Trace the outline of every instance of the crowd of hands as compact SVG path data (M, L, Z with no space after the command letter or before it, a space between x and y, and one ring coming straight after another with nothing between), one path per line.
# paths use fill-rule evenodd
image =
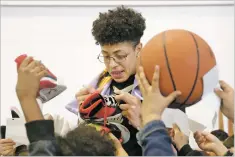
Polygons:
M121 104L120 107L124 116L127 117L131 124L135 127L140 129L150 122L156 120L160 120L163 112L166 107L182 93L179 91L175 91L167 96L163 96L160 91L159 86L160 69L159 66L155 66L155 71L151 83L148 82L145 76L144 69L140 66L137 70L136 77L138 81L143 98L142 104L139 99L128 93L117 90L117 88L115 92L119 94L114 97L118 100L122 100L126 102L126 104ZM16 87L16 93L25 115L26 122L37 120L43 117L41 112L36 112L41 109L37 106L30 106L29 102L35 102L39 88L39 83L41 79L47 75L47 70L43 64L39 61L35 60L30 62L31 57L27 57L22 63L18 69L18 75ZM194 135L195 140L201 150L215 153L215 155L221 156L225 154L228 150L218 138L208 132L202 132L196 131ZM234 123L234 89L225 82L223 81L219 81L221 89L215 89L214 91L221 99L221 110L224 115L230 120ZM179 151L184 145L189 143L189 137L183 134L179 127L175 124L172 129L173 133L169 133L169 135L176 146ZM14 155L15 147L14 147L16 143L11 139L0 139L0 154L6 156L10 156ZM98 90L91 87L87 87L80 90L76 95L77 100L80 102L84 100L93 92L96 90ZM117 155L124 156L128 155L122 147L121 143L111 134L110 136L114 141L117 151ZM28 104L29 106L21 105L23 104ZM30 111L34 114L29 114Z

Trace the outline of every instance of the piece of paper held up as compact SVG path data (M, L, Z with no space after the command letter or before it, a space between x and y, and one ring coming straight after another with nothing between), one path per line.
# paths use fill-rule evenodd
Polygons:
M204 125L193 120L189 118L188 119L190 130L194 133L197 131L202 131L206 129L206 125L205 127Z
M219 87L219 75L218 71L217 66L214 66L210 71L203 76L203 91L202 100L205 99L207 99L205 98L209 96L207 95L214 95L217 99L219 100L216 100L220 102L218 97L215 95L214 90L215 88ZM218 111L220 106L220 103L213 103L209 104L206 104L210 106L209 107L214 109L214 110Z
M189 136L190 131L189 130L188 119L186 114L181 111L182 110L176 109L166 108L163 113L162 116L162 120L166 126L166 127L171 128L172 128L174 123L177 124L180 129L185 135Z
M185 113L178 109L176 109L166 108L163 113L162 116L162 120L166 126L168 128L172 128L174 123L177 124L180 129L185 135L189 136L191 130L192 132L199 131L203 131L206 127L204 125L197 122L193 120L188 118L188 117Z
M217 113L219 110L221 101L219 97L214 93L214 89L218 87L219 87L219 76L217 66L215 66L207 73L203 76L203 92L201 100L195 104L191 106L186 108L186 113L190 119L205 126L209 129L214 129L215 125L217 121Z
M23 144L25 145L29 145L29 143L26 132L25 124L25 120L22 118L9 118L7 119L6 128L6 138L10 138L11 139L16 143L16 147Z

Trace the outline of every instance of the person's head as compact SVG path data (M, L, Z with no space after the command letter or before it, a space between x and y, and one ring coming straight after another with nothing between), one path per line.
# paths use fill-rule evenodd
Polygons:
M92 34L96 40L96 44L101 45L101 52L98 59L104 63L109 73L113 79L117 82L123 82L127 80L131 75L135 74L136 70L136 63L138 54L142 48L142 45L140 41L146 27L145 20L140 13L132 9L121 6L107 12L99 14L99 18L93 22Z
M58 136L57 138L57 142L59 146L61 151L61 155L66 156L115 156L116 150L115 145L111 138L107 135L106 134L102 135L101 132L97 131L96 128L84 124L80 124L78 127L71 131L67 133L65 137Z
M223 142L224 141L229 137L227 133L222 130L218 129L219 130L215 130L210 133L215 136L219 139L219 140Z

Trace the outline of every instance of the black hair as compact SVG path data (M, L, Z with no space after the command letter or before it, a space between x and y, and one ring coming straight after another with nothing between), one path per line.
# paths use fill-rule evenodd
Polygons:
M112 10L108 10L108 12L102 13L99 14L99 18L94 21L93 23L92 34L94 36L97 45L104 45L108 44L111 45L116 44L122 42L132 42L134 47L135 46L140 42L140 39L143 35L144 31L146 27L145 20L140 13L130 8L127 8L123 6L121 6Z
M61 154L61 155L66 156L115 156L116 149L114 145L114 143L106 134L102 135L101 132L97 131L94 127L83 124L80 124L78 127L71 131L67 133L64 137L59 136L55 137L57 138L57 142L60 148Z

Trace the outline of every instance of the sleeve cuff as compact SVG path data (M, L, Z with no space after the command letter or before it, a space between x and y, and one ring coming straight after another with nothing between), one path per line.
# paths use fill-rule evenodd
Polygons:
M55 138L54 133L54 122L51 120L36 120L38 121L34 121L26 123L25 125L27 133L28 139L30 143L42 140L53 140Z
M188 153L194 150L189 146L191 145L187 144L185 145L181 148L179 152L179 156L187 156Z
M138 141L139 139L140 141L153 132L157 130L166 129L165 124L160 120L155 120L153 121L152 121L146 124L143 129L140 130L137 134Z

